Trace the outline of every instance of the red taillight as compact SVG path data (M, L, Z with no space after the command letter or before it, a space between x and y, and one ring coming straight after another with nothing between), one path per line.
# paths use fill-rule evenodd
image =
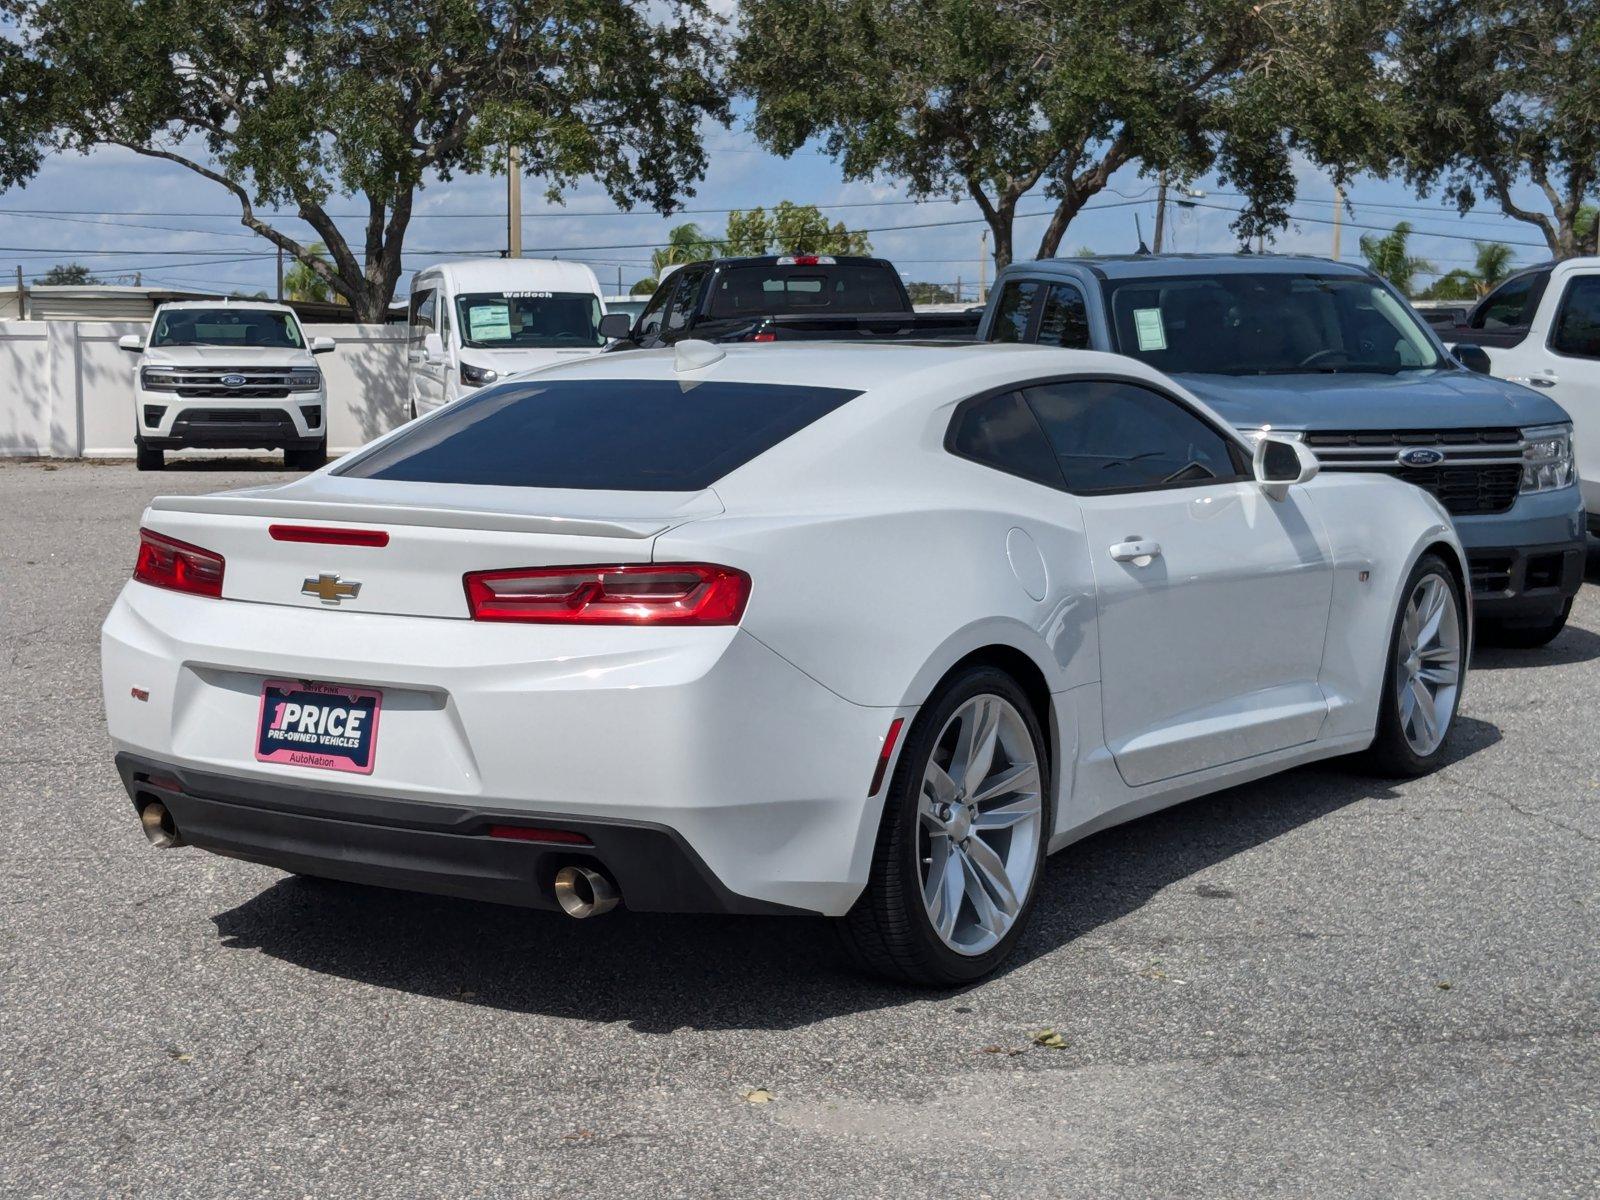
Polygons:
M390 536L388 531L365 529L285 525L269 525L269 535L275 541L379 548L387 546Z
M694 562L501 570L469 573L463 578L471 617L477 621L626 625L734 625L740 620L752 586L748 575L733 568Z
M751 336L751 342L762 343L768 343L775 342L777 338L776 334L772 332L759 332Z
M499 839L586 846L591 846L592 842L588 837L571 831L511 825L491 825L488 831L490 837Z
M140 529L141 542L133 575L133 579L155 586L192 594L216 597L221 597L225 563L223 557L213 552L145 529Z

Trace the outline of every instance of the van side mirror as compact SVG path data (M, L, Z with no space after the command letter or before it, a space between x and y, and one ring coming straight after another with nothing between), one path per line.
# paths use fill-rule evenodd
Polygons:
M632 332L632 320L626 313L607 313L601 319L599 326L599 334L608 340L619 340L629 338Z
M433 362L444 358L445 351L442 337L437 331L431 331L425 334L423 341L423 347L426 361Z
M1487 375L1491 373L1491 363L1489 355L1482 347L1475 344L1461 343L1449 348L1459 364L1470 371Z
M127 352L141 353L145 347L144 335L139 334L127 334L121 336L118 341L119 348Z
M1307 482L1319 474L1320 464L1316 457L1301 441L1269 434L1258 439L1253 458L1253 474L1266 496L1275 501L1283 501L1293 486Z
M323 354L335 352L337 344L334 338L326 336L318 336L310 340L310 351L314 354Z

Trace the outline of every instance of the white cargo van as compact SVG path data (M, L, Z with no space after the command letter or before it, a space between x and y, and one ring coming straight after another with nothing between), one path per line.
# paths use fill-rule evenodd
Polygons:
M598 329L605 310L597 278L586 265L543 259L478 259L440 263L419 271L413 279L409 304L411 340L408 354L412 415L430 411L508 375L598 352L606 344Z

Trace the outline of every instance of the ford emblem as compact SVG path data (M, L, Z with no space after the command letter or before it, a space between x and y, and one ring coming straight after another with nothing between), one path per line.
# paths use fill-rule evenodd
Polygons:
M1436 466L1444 460L1445 456L1443 452L1430 448L1413 448L1399 453L1397 457L1399 462L1404 465L1414 467L1423 467Z
M238 374L228 374L221 377L220 382L225 386L232 388L241 387L247 382L245 376Z

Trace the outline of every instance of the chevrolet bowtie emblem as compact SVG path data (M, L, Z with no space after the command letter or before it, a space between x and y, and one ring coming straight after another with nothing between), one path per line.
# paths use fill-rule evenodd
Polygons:
M317 577L304 579L301 594L318 597L325 604L338 604L345 599L352 599L358 596L361 586L359 582L342 581L338 575L322 574Z

